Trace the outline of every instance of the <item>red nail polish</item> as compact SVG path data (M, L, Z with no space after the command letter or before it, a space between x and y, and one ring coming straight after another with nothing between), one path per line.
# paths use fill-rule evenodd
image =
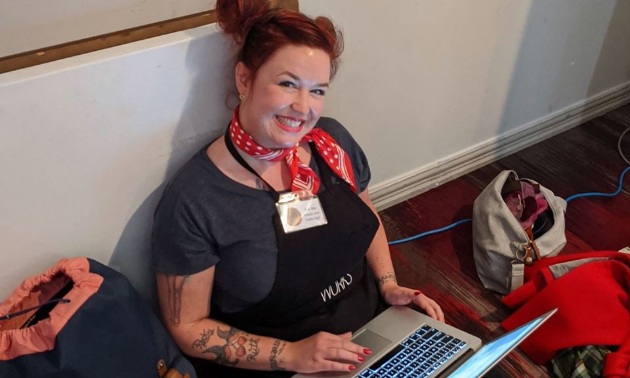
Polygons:
M350 369L351 371L356 369L357 368L353 365L350 365L349 367L349 371Z
M365 358L362 356L358 356L358 360L361 362L365 361Z
M370 354L373 352L369 349L365 349L363 350L364 354Z
M421 294L421 292L419 291L417 291L413 293L415 294L413 295L417 296Z

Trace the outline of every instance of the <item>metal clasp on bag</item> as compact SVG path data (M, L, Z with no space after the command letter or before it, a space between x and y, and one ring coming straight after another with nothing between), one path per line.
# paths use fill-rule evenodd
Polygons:
M527 265L532 265L535 260L540 260L540 256L536 246L532 243L528 244L524 244L521 246L523 251L523 255L522 256L517 253L516 258L523 263ZM520 252L520 247L519 250Z
M531 227L525 230L525 234L528 240L528 243L522 244L517 248L516 259L528 265L532 265L535 260L539 260L542 258L539 249L534 240Z
M530 266L534 260L541 260L541 255L538 247L535 242L531 225L530 227L525 230L529 240L529 244L525 248L526 252L525 263ZM532 252L533 254L535 256L532 256Z
M525 254L525 258L523 260L524 263L528 265L532 265L534 260L532 256L533 248L529 245L524 245Z
M527 252L528 244L519 245L517 244L515 250L516 248L516 256L515 254L516 260L512 260L514 261L518 260L519 261L524 262L528 254ZM522 254L521 256L521 252L522 250Z

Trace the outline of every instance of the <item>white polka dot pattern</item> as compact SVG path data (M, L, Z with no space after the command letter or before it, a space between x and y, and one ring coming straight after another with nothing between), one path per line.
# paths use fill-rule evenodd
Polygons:
M230 136L233 143L244 152L258 159L272 161L286 160L292 179L292 191L298 191L307 190L314 194L318 192L320 180L312 169L306 164L301 161L297 153L297 145L291 148L279 149L269 149L257 144L253 138L243 130L238 121L238 106L234 112L230 128ZM348 183L355 192L357 191L356 183L352 169L350 159L346 153L334 140L329 134L316 126L306 135L302 138L301 142L312 142L320 156L327 157L324 160L334 173ZM242 136L247 136L250 140L245 142L246 146L241 145ZM254 147L256 151L252 153Z

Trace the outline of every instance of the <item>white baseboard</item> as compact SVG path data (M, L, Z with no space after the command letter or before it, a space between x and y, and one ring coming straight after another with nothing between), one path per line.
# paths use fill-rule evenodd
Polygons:
M630 81L567 107L547 116L535 120L503 134L402 175L370 187L370 196L376 208L380 211L470 172L478 168L491 163L581 124L626 104L630 102Z

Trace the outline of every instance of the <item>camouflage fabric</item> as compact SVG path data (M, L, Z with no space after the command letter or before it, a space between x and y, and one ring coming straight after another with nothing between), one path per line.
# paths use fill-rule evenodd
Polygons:
M554 375L559 378L590 378L601 377L604 366L604 360L607 353L612 351L604 346L596 346L590 345L588 346L578 347L566 349L556 355L550 362Z

